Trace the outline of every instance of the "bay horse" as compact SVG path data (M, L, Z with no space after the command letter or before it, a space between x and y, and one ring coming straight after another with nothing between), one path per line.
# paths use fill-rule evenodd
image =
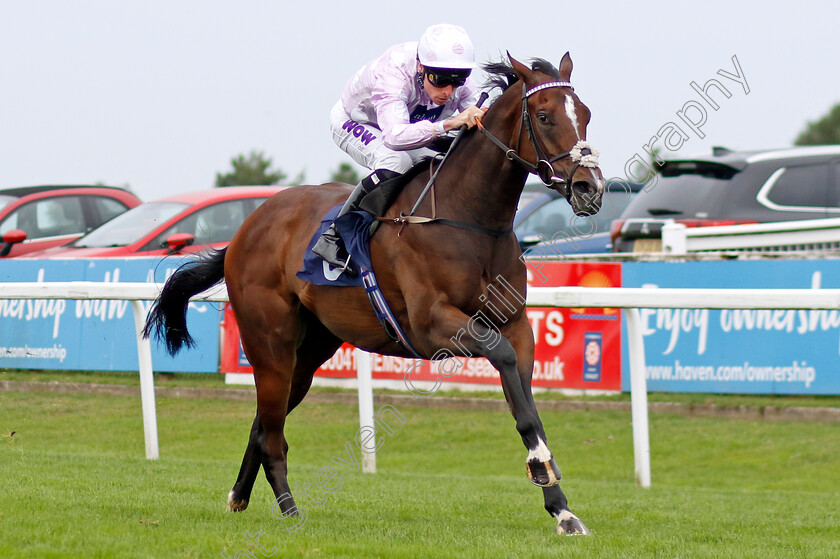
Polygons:
M558 534L589 534L586 526L569 510L567 499L559 485L560 471L546 443L546 436L532 396L531 385L535 340L525 312L526 268L511 225L529 172L537 173L547 186L561 191L579 216L598 212L605 183L594 152L585 141L590 112L571 87L572 60L567 52L557 68L543 59L534 59L530 67L514 59L485 65L492 86L502 88L477 127L465 132L438 172L432 194L416 206L420 216L437 215L447 220L419 225L399 217L419 199L432 172L428 163L408 182L384 217L393 219L394 225L383 224L370 241L371 260L384 296L414 350L426 360L433 356L484 357L496 368L517 429L527 450L526 469L530 480L543 489L545 509L557 520ZM362 287L318 286L298 278L306 249L324 214L347 198L350 185L330 183L285 189L268 200L245 221L227 248L208 254L180 268L166 282L146 321L145 335L155 332L172 354L194 343L186 328L186 311L190 297L225 280L243 346L255 374L257 410L238 478L228 497L228 511L245 510L261 464L284 517L297 512L287 479L287 450L284 428L287 415L305 398L315 372L345 341L366 351L412 358L409 348L386 335ZM512 289L521 296L500 301L499 294Z

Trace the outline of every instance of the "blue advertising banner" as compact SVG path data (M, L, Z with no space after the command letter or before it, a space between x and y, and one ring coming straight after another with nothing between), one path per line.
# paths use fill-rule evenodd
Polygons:
M112 371L138 371L138 360L133 313L130 302L113 300L0 300L0 368ZM184 261L183 257L144 258L73 260L46 260L8 259L0 260L0 282L62 282L66 281L127 282L162 282ZM174 358L168 355L162 345L152 341L152 364L155 372L219 372L221 303L191 303L188 313L189 328L197 343L197 348L184 350ZM142 302L147 309L153 302Z
M641 309L641 317L644 337L648 387L649 391L785 394L840 394L840 311ZM743 288L840 289L840 260L764 260L758 261L639 262L624 262L622 284L626 287ZM622 389L628 392L630 385L627 349L623 346Z

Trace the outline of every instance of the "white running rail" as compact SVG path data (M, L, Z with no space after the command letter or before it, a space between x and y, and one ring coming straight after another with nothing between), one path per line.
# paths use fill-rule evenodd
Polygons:
M647 395L644 344L638 308L647 308L840 310L840 289L734 289L534 287L528 289L527 306L571 308L625 308L631 379L631 401L636 481L642 488L651 486ZM135 319L147 459L155 459L159 457L150 343L140 335L147 315L139 301L156 299L163 284L143 283L107 283L85 282L49 283L0 283L0 299L110 299L131 301ZM374 426L370 360L361 359L359 363L367 363L366 370L357 371L360 406L360 426ZM228 301L224 285L195 296L192 300L209 301ZM375 471L375 458L371 458L365 471Z
M138 355L138 367L140 382L146 458L150 460L159 459L159 451L152 361L150 341L141 335L146 319L146 313L141 301L156 300L162 288L162 284L146 283L105 283L77 281L79 282L30 282L0 283L0 299L11 299L127 300L131 302L134 318ZM227 301L227 291L224 285L207 291L192 299L203 301Z
M746 251L779 252L840 250L840 218L820 219L767 223L689 228L680 223L667 223L662 228L662 251L669 254L682 255L689 253L713 251Z

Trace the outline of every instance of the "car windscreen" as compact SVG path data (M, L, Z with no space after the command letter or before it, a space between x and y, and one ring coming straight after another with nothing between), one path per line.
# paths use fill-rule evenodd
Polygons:
M636 194L634 192L617 189L606 192L603 196L601 209L597 214L590 216L576 216L568 202L563 198L557 198L543 205L522 220L515 228L517 236L521 239L526 236L535 235L543 237L547 240L568 237L590 236L596 233L609 231L612 220L617 218Z
M520 196L517 208L517 211L520 211L527 207L537 200L546 197L546 193L530 192L523 192Z
M82 248L100 248L126 246L139 240L144 236L180 212L189 207L189 204L172 202L150 202L136 207L116 217L72 243L71 247Z
M713 210L721 201L725 195L724 190L730 186L737 175L737 170L725 165L713 164L695 164L691 162L669 163L655 179L650 181L649 185L635 197L622 214L621 218L683 218L706 217L714 214Z
M16 200L17 200L17 198L12 196L0 195L0 209L4 208L6 206Z

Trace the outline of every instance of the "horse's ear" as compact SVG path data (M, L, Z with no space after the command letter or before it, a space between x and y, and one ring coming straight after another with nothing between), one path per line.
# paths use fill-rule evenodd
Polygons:
M512 67L521 81L526 82L526 78L530 73L530 69L525 65L521 63L512 57L508 51L507 55Z
M569 52L566 52L561 61L559 66L559 70L560 76L563 81L570 81L570 78L573 67L572 61Z

